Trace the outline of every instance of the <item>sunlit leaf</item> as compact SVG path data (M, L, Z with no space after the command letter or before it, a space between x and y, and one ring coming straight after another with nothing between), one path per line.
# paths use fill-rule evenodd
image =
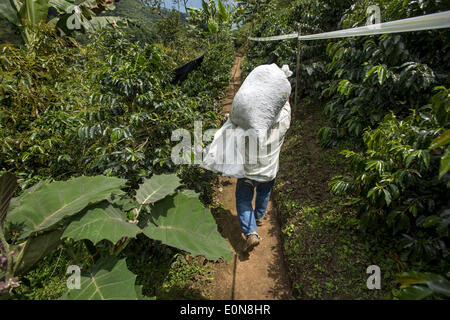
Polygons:
M128 270L125 259L119 260L115 257L108 257L101 260L88 272L82 272L80 289L71 289L60 298L66 300L138 300L135 285L136 275Z
M149 222L147 226L143 229L144 234L153 239L159 240L163 243L186 251L195 256L199 255L203 255L210 260L216 260L222 257L227 260L231 260L232 250L224 239L217 230L217 225L209 209L205 208L198 198L198 195L188 191L178 192L175 196L168 197L155 204L151 211L151 215L153 222Z

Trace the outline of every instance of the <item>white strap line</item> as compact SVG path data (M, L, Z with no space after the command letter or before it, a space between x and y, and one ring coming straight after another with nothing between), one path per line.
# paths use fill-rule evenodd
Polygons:
M249 40L258 41L271 41L298 38L300 40L311 40L328 39L348 37L374 35L378 34L395 33L428 30L446 28L450 27L450 10L443 12L426 15L383 23L354 28L335 31L311 35L298 36L297 32L285 35L257 38L253 37L249 37Z

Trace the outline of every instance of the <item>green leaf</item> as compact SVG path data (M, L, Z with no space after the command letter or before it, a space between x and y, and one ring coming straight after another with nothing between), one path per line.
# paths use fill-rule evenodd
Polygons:
M205 14L209 16L208 4L207 4L205 0L202 0L202 7Z
M0 16L1 16L8 21L16 26L20 26L21 22L18 14L19 10L19 4L14 0L4 0L0 1Z
M125 259L120 260L118 261L116 257L108 257L102 259L94 266L90 272L82 273L81 278L81 285L80 289L72 289L62 296L61 299L68 300L137 300L137 295L135 285L136 275L129 271L127 268Z
M441 134L441 135L434 139L432 143L429 148L431 150L435 149L439 147L447 145L449 142L450 144L450 129L447 129L446 131Z
M387 77L386 69L382 66L381 65L377 68L378 80L379 84L382 85L386 79Z
M364 83L368 78L370 78L373 73L377 70L378 66L373 66L366 74L364 79Z
M391 199L391 195L389 191L385 189L383 189L384 195L385 195L385 199L387 206L389 206L391 202L392 198Z
M9 210L10 211L11 211L15 208L20 205L21 201L25 198L28 193L30 193L38 191L40 188L49 183L48 180L40 180L39 182L28 188L22 191L21 195L17 196L19 197L12 198L10 203Z
M14 192L18 185L16 176L9 172L5 172L0 178L0 226L2 226L7 214L11 198Z
M87 177L82 176L68 181L61 181L55 182L41 186L37 191L28 193L21 199L20 204L10 211L7 218L7 223L16 224L23 228L20 238L23 239L32 233L50 228L64 218L71 216L79 212L89 205L99 202L107 198L113 193L124 193L119 189L125 184L126 180L110 177L101 176Z
M411 286L401 290L399 297L399 299L404 300L420 300L425 298L433 294L432 290L424 286Z
M219 12L220 18L222 22L226 22L228 19L228 14L226 9L223 3L219 0L218 3Z
M35 27L41 21L45 21L47 17L48 11L48 6L49 0L25 0L22 6L19 11L21 19L25 19L31 23L31 26Z
M402 293L400 299L422 299L432 294L439 294L450 298L450 282L441 275L427 272L424 273L412 271L410 272L406 272L398 275L397 278L401 285Z
M57 248L61 242L60 238L63 232L63 229L57 229L37 236L29 239L25 242L13 248L15 252L16 259L20 255L22 250L24 250L22 258L18 266L15 266L16 270L14 273L15 275L22 274L27 271L43 258Z
M75 240L87 239L91 241L95 244L104 239L110 240L114 244L124 236L134 238L139 231L140 233L140 228L135 224L128 222L124 213L117 207L111 204L107 201L104 201L96 205L88 207L81 215L76 216L74 220L72 220L65 230L61 238L69 237Z
M447 149L445 152L444 156L441 159L440 164L439 175L439 179L441 179L450 169L450 149Z
M211 18L208 22L208 29L211 34L216 34L218 31L218 27L216 22L212 19Z
M439 223L440 219L439 217L435 215L430 215L432 216L429 216L424 220L423 225L426 229L427 228L437 225Z
M73 0L49 0L49 6L57 9L61 12L67 13L66 12L68 11L66 11L70 6L74 5L75 1Z
M450 297L450 283L448 280L444 279L440 279L438 280L429 282L428 285L428 286L432 291L445 296L448 297Z
M154 223L150 222L143 230L144 234L153 239L159 240L166 244L186 251L195 256L199 255L203 255L210 260L216 260L222 257L227 260L231 260L232 251L227 243L217 230L217 225L209 209L205 208L198 198L198 195L192 192L185 191L180 192L173 196L166 198L155 204L151 211L151 216Z
M136 200L141 204L148 204L153 203L164 198L169 195L174 193L176 188L180 186L180 179L174 174L165 174L161 175L156 175L149 179L145 180L143 184L141 184L136 194Z

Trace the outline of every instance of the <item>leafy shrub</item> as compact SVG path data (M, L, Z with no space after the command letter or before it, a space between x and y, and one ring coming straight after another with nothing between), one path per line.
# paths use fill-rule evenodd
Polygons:
M399 115L409 114L409 108L416 108L429 102L433 86L447 83L449 63L445 53L448 43L449 32L445 30L426 31L428 33L414 32L402 34L391 34L343 39L329 44L327 48L327 53L331 59L326 68L330 80L328 85L322 94L327 101L325 110L335 126L320 129L319 135L325 146L334 145L344 137L354 137L357 141L366 127L375 128L387 113L392 112ZM380 5L383 21L402 19L436 12L445 8L441 1L427 1L420 4L416 1L397 1L376 1L372 4ZM356 2L343 17L342 27L347 28L364 25L367 19L366 13L368 2Z
M218 97L228 82L233 61L233 48L231 44L222 43L214 44L206 53L202 67L191 75L181 87L170 85L171 71L177 64L160 45L131 43L123 33L105 31L92 35L89 44L70 47L54 33L51 28L44 26L34 47L22 48L6 47L1 54L2 64L1 74L2 78L0 108L0 136L4 142L0 159L0 171L15 171L23 189L44 178L65 179L71 176L104 174L126 178L134 188L143 177L150 177L153 173L173 172L180 169L174 166L170 159L172 130L179 128L193 129L194 120L203 120L203 127L215 127L217 123Z
M331 183L332 191L343 195L348 194L355 196L355 203L360 204L361 224L365 229L389 228L394 236L402 239L398 243L403 252L402 259L417 263L420 268L444 270L448 267L448 255L450 212L448 200L449 166L448 134L450 105L449 90L441 87L432 99L433 103L417 110L405 119L399 119L392 114L387 115L376 129L365 131L363 137L367 150L363 152L344 150L343 154L350 160L354 174L350 177L336 176Z

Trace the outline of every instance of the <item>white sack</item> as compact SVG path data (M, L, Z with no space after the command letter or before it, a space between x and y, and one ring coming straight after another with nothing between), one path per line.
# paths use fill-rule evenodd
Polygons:
M275 122L262 146L266 153L262 154L260 149L256 152L250 145L256 146L256 135L251 130L245 130L235 125L228 119L220 129L215 133L213 141L208 148L201 167L205 169L220 173L225 176L229 176L237 178L249 178L261 182L273 180L277 174L279 154L283 143L285 134L290 125L290 116L291 112L289 103L287 102L275 119ZM243 143L245 135L249 137L249 144Z
M232 103L229 117L232 123L244 129L254 129L260 142L267 133L267 130L272 127L278 115L288 99L291 92L291 86L287 77L293 74L285 64L281 70L275 63L270 65L262 65L255 68L247 77L236 94Z
M243 134L246 131L236 126L228 119L219 130L215 133L213 141L208 147L206 155L204 157L201 167L214 172L218 172L225 176L230 176L238 178L241 178L245 176L243 154L241 149L237 142L238 141L237 137Z

